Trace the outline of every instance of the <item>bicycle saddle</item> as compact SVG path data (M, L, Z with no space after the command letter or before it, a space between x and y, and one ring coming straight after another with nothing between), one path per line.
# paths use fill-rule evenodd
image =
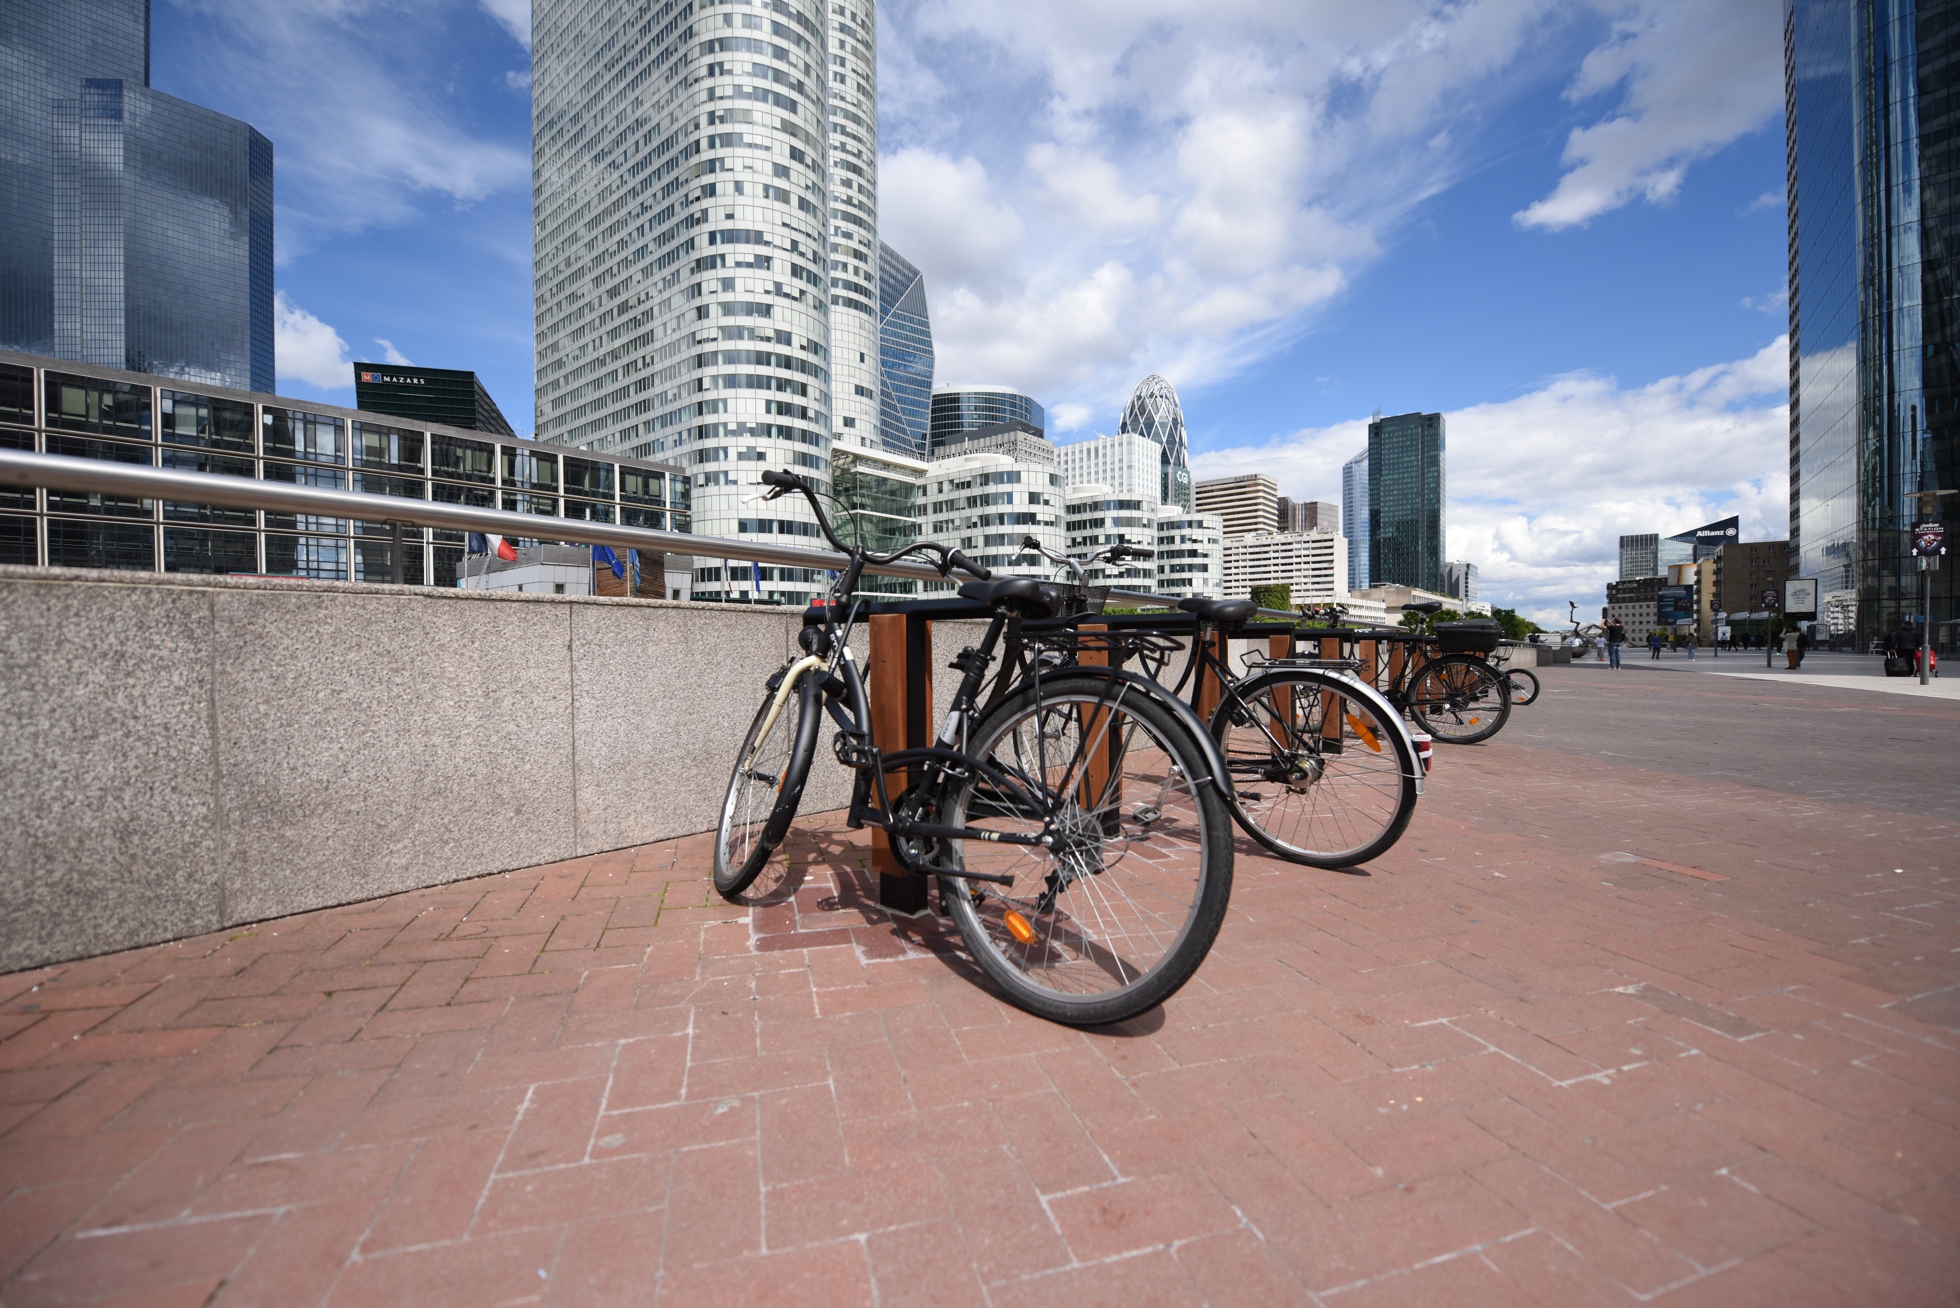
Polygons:
M1058 595L1039 581L1031 578L1007 578L986 582L968 582L961 585L958 592L960 598L1017 613L1025 619L1042 620L1055 616L1060 607Z
M1425 601L1403 605L1404 611L1427 615L1435 614L1443 608L1443 603L1436 601Z
M1177 606L1180 610L1194 614L1201 620L1223 626L1236 625L1244 622L1256 613L1257 605L1249 599L1219 600L1196 597L1181 599Z

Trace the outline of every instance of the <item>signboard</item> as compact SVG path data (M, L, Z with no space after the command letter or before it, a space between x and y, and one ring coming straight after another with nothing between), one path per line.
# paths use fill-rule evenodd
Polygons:
M1658 625L1673 626L1693 623L1695 619L1695 603L1694 588L1687 586L1666 586L1658 589L1656 599Z
M1739 517L1732 516L1668 537L1671 541L1691 546L1693 559L1698 560L1715 556L1722 546L1739 540Z
M1727 625L1722 625L1717 627L1716 634L1717 639L1725 642L1731 639L1732 633L1732 628Z
M1942 557L1946 552L1944 523L1937 521L1927 521L1914 524L1912 531L1912 556L1917 557Z
M1762 600L1765 609L1776 609L1778 600L1778 592L1773 589L1765 589L1762 594Z
M1818 610L1818 583L1816 579L1788 578L1785 583L1784 608L1787 615L1794 617L1815 616Z

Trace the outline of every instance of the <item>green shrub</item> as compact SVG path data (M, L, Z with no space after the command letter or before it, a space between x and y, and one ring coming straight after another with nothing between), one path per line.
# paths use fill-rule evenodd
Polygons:
M1279 610L1291 610L1293 607L1290 584L1279 584L1256 585L1249 588L1249 597L1258 607Z

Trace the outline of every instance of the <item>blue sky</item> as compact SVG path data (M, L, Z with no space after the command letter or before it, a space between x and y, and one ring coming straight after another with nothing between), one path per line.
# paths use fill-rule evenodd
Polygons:
M1294 497L1338 498L1338 464L1360 446L1370 411L1441 410L1450 416L1450 553L1479 563L1488 597L1546 615L1598 598L1621 531L1675 530L1738 511L1750 536L1780 536L1786 523L1781 345L1785 266L1778 0L1292 0L892 0L880 9L882 220L885 236L925 271L944 382L1007 381L1041 398L1061 440L1111 429L1128 388L1150 371L1169 375L1183 396L1198 473L1267 470ZM153 75L157 88L254 122L277 148L281 391L351 404L351 358L476 369L520 431L532 425L527 6L522 0L156 0Z

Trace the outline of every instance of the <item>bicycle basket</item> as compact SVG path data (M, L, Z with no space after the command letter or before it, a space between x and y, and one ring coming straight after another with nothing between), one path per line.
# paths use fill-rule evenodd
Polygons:
M1435 631L1441 650L1446 653L1495 653L1504 634L1499 623L1490 619L1471 619L1435 624Z

